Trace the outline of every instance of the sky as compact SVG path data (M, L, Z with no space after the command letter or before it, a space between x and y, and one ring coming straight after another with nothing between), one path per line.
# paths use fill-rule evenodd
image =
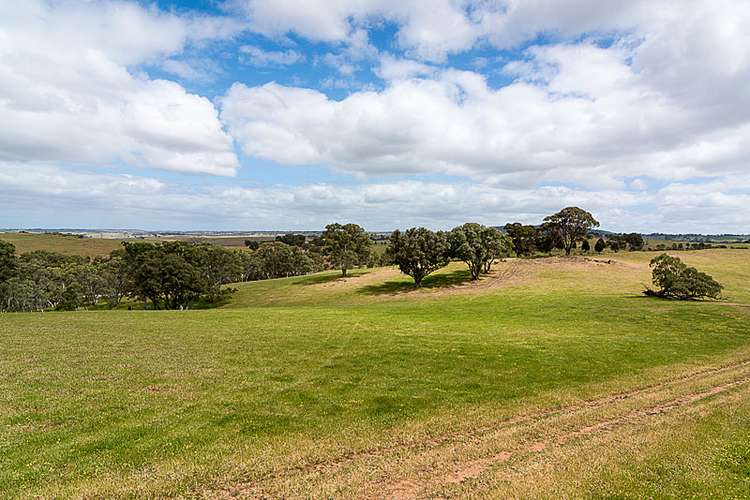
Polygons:
M496 225L514 222L534 223L565 206L576 205L591 211L608 231L750 233L750 1L726 0L165 0L0 0L0 227L136 228L154 230L316 230L331 222L354 222L376 232L420 225L443 230L468 221Z

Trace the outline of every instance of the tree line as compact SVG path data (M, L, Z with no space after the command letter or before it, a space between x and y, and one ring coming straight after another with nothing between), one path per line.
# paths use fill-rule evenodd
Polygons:
M472 280L490 272L496 259L515 255L523 257L560 249L568 256L580 245L583 252L589 251L590 230L600 224L589 212L577 207L568 207L545 218L539 227L517 223L505 225L504 230L475 223L467 223L446 231L435 231L422 227L394 231L388 239L385 252L375 252L373 239L357 224L329 224L319 236L311 238L293 234L283 235L270 242L246 241L246 250L229 249L212 244L178 241L156 242L123 242L123 248L113 251L109 256L92 259L37 250L17 257L12 244L0 241L0 311L17 311L68 310L100 307L117 308L128 298L130 307L149 309L179 309L220 303L234 291L225 285L232 283L302 275L329 269L338 269L344 277L350 269L364 266L395 265L419 287L427 276L454 260L466 262ZM640 250L645 245L642 236L634 234L611 235L596 242L594 251L601 252L606 246L616 251L621 249Z
M92 259L80 256L70 256L48 251L33 251L17 256L14 244L0 240L0 311L32 311L85 309L102 307L117 308L128 298L130 307L141 307L145 309L182 309L219 304L235 291L225 285L238 282L269 279L307 274L327 269L341 269L343 274L353 267L381 264L380 258L372 253L366 233L354 224L330 224L323 235L312 242L306 242L303 235L288 235L271 242L263 242L248 250L235 250L212 244L180 241L152 242L123 242L123 247L112 252L107 256Z
M48 251L35 251L16 256L14 245L0 240L0 310L7 311L71 310L100 307L117 308L126 297L142 303L144 308L161 309L175 309L184 308L191 304L218 302L230 292L224 285L241 279L243 269L239 254L215 245L180 242L149 243L143 242L124 242L122 249L115 250L108 256L91 259L79 256L70 256Z

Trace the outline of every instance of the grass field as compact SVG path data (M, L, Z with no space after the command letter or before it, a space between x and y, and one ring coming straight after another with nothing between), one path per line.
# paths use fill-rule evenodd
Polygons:
M69 235L57 233L6 233L0 232L0 240L8 241L15 245L17 254L40 250L62 253L66 255L79 255L94 257L107 255L113 250L122 248L122 240L103 238L80 238L75 235ZM244 241L253 238L243 237L221 237L209 238L186 236L182 237L158 238L147 238L146 241L173 241L178 240L214 244L230 248L245 248Z
M42 250L61 253L67 255L81 255L91 257L107 255L113 250L121 248L121 240L97 238L80 238L74 235L68 235L47 233L43 234L37 233L0 233L0 239L12 243L16 248L16 254L21 254L33 251Z
M498 264L492 276L470 284L463 264L452 264L416 290L394 269L359 270L344 280L335 273L240 284L232 301L221 309L177 312L111 311L1 315L0 323L0 487L3 496L129 496L412 497L432 496L537 497L563 496L618 497L750 496L750 253L746 250L708 250L678 253L686 262L710 273L727 286L721 302L677 302L641 297L642 285L648 282L650 253L623 253L594 258L513 260Z

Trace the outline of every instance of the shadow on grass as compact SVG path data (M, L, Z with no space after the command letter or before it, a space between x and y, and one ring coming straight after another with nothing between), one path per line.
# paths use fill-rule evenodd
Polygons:
M336 281L343 278L342 273L339 271L329 274L324 274L304 276L300 277L300 279L295 281L294 284L300 284L305 286L322 284ZM350 270L346 277L347 279L359 277L369 273L369 270Z
M710 303L739 305L741 306L746 304L732 302L728 299L723 297L716 299L708 297L704 298L698 298L694 297L688 298L682 298L669 296L649 295L642 292L639 294L628 294L623 297L627 299L639 299L651 301L658 303Z
M433 288L447 288L459 285L470 281L471 277L468 270L457 270L450 273L443 273L426 277L422 282L422 288L432 289ZM403 281L389 281L379 284L365 286L357 290L358 293L368 295L379 295L405 293L416 290L413 281L409 280Z

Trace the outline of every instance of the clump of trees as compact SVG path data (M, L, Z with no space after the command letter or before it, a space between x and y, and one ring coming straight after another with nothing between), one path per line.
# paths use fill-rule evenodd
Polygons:
M122 249L116 250L106 257L93 259L44 251L29 252L17 257L13 244L0 241L0 311L17 311L70 310L103 306L115 308L127 297L143 302L144 306L154 309L174 309L185 308L200 302L218 302L232 292L223 285L241 280L243 267L240 253L209 244L196 244L185 242L148 243L144 242L126 242Z
M319 271L325 269L325 263L321 254L312 250L297 246L291 246L280 241L261 243L253 252L239 252L243 266L242 281L249 281L269 279L301 275Z
M511 241L515 253L520 257L533 255L539 247L540 231L534 225L525 225L518 223L509 223L504 226L504 230Z
M514 223L506 224L503 229L511 240L515 252L519 257L532 256L539 253L548 254L556 249L563 250L568 256L580 245L581 251L588 254L592 249L592 245L590 241L592 229L599 226L599 222L594 218L592 214L578 207L566 207L555 214L545 217L543 223L537 226ZM635 233L626 234L609 234L604 237L599 237L593 244L593 250L599 254L608 248L616 252L621 250L640 251L645 249L645 241L642 235Z
M289 234L281 235L275 237L275 241L281 242L291 246L304 247L306 243L306 236L302 234L295 234L291 233Z
M645 245L645 241L641 234L635 233L630 233L628 234L614 234L608 235L606 243L612 250L616 252L622 249L627 249L631 251L640 251L644 249Z
M570 255L580 241L583 251L588 251L590 247L588 240L592 228L599 226L599 222L589 212L577 207L566 207L560 211L544 218L544 222L540 226L524 225L519 223L505 224L504 229L511 241L515 252L519 257L526 256L531 256L538 252L549 253L556 249L563 250L566 255Z
M121 296L128 295L137 300L142 301L144 308L161 309L183 309L200 302L215 303L226 297L232 291L222 286L241 279L243 268L240 253L215 245L176 241L159 243L139 242L124 242L122 254L110 254L109 264L116 282L127 288Z
M7 242L0 242L0 311L32 311L48 309L69 309L95 305L100 294L104 292L106 282L97 274L97 266L84 257L67 256L47 251L36 251L27 253L19 257L15 257L15 247Z
M652 281L659 289L655 290L648 288L644 291L644 295L685 300L704 298L719 298L723 286L707 274L699 271L693 267L689 267L677 257L666 254L662 254L651 260L650 265L652 269Z
M481 273L489 273L493 262L497 259L509 255L512 249L512 244L509 238L493 227L488 227L475 223L467 223L453 229L449 234L450 257L463 261L469 269L472 280L477 280Z
M424 279L433 272L445 266L453 259L461 260L467 264L472 280L478 279L481 274L490 272L493 262L497 259L510 255L513 250L512 241L497 229L474 223L466 223L448 232L434 232L423 227L410 228L404 232L397 230L392 233L386 253L386 259L398 266L401 271L413 278L415 287L420 287Z

